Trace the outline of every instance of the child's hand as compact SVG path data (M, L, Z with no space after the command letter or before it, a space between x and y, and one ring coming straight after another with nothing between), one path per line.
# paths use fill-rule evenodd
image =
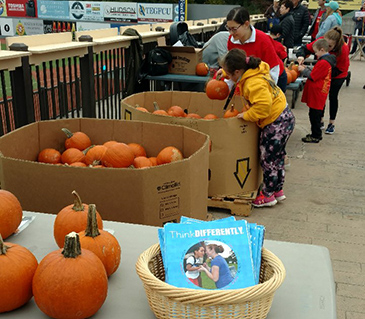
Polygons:
M223 75L223 71L224 70L220 69L215 73L215 78L218 80L220 80Z
M297 60L298 64L301 65L304 63L304 57L298 57Z
M306 68L305 66L301 64L302 65L298 65L298 69L300 73L301 72Z
M237 114L236 117L242 119L243 119L244 113L244 112Z

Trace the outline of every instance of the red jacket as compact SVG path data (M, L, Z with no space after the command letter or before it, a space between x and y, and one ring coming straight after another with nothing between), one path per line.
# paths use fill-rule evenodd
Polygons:
M333 55L328 54L321 57L315 65L310 74L305 84L303 92L301 101L307 104L311 108L321 110L325 109L324 108L329 91L331 82L331 72L336 63L335 58Z
M286 59L288 55L287 56L287 52L283 44L275 40L273 42L275 50L279 58L282 60Z

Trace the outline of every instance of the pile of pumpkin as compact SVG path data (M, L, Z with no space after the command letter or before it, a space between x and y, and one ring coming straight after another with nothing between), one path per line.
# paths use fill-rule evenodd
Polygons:
M300 74L299 70L298 69L298 65L294 64L292 61L287 68L286 66L285 69L287 76L287 84L291 83L296 81L296 80Z
M181 107L177 105L172 106L166 111L158 107L156 102L154 102L154 111L151 113L153 114L176 117L189 118L197 119L210 120L218 119L220 118L216 115L211 113L207 114L203 117L196 113L189 113ZM226 118L235 117L239 112L232 106L229 110L224 113L223 118ZM150 112L145 108L138 105L137 104L136 109L143 112ZM224 83L226 83L222 81L218 81Z
M75 199L74 204L66 206L58 213L54 223L54 237L59 249L49 253L39 263L33 254L26 247L3 241L17 230L22 219L22 207L17 198L11 193L0 189L0 309L0 313L15 310L28 302L34 295L34 301L41 311L53 318L87 318L95 314L101 307L106 300L108 288L108 278L118 269L121 258L121 248L116 238L110 233L103 229L103 221L94 204L87 205L83 203L77 193L73 192Z
M177 148L173 146L166 147L160 151L156 157L148 157L145 149L141 144L135 143L131 143L127 144L115 141L108 141L101 145L92 145L91 141L88 135L83 132L72 132L65 128L61 130L66 134L65 149L62 153L54 148L46 148L40 151L38 155L38 162L53 164L61 164L80 167L100 167L123 168L131 167L138 168L145 168L169 163L184 159L182 152Z

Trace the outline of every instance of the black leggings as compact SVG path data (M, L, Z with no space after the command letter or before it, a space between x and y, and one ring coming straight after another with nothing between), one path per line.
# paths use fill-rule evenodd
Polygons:
M329 94L330 120L335 120L337 114L339 102L338 101L338 95L341 88L346 79L347 78L340 78L338 79L331 79L331 82ZM325 109L323 109L323 114L322 118L324 115Z

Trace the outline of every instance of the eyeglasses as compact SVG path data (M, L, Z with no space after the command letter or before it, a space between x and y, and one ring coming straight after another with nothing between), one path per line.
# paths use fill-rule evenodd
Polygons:
M239 26L231 28L226 25L225 27L227 31L228 30L230 32L231 32L235 33L242 25L241 23Z

